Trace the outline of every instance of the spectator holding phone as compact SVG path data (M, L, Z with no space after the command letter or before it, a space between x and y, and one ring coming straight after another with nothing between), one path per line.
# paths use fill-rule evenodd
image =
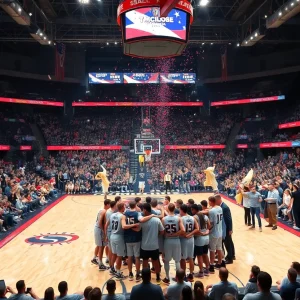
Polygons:
M8 286L6 287L4 280L0 280L0 300L2 300L7 299L6 294L8 293L15 294L15 292Z
M32 288L26 288L25 281L23 280L19 280L16 284L17 291L19 291L15 294L13 294L8 298L11 300L28 300L39 299L39 298L34 292Z

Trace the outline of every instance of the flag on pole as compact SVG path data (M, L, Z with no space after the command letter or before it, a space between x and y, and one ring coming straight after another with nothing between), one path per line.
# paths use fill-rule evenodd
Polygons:
M227 81L228 77L227 68L227 47L226 45L221 47L221 68L222 66L221 73L221 80L223 81Z
M61 43L57 43L56 46L56 50L55 69L55 75L56 79L61 81L64 80L64 70L65 52L65 48L66 50L65 44Z

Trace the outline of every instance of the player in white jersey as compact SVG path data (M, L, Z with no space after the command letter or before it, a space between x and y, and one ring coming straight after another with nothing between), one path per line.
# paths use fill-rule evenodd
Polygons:
M115 201L111 201L110 204L110 210L109 208L106 212L105 219L105 225L104 232L106 232L106 237L107 245L106 249L107 249L106 255L107 255L106 263L109 263L111 260L111 248L110 243L111 227L109 228L107 228L106 224L109 224L107 223L110 218L110 217L113 213L117 212L116 207L116 203Z
M166 278L162 280L165 284L170 285L170 278L169 274L170 270L170 262L173 258L176 266L176 270L180 270L181 250L181 246L179 237L185 232L181 218L179 216L175 216L174 212L175 210L175 206L172 202L168 206L169 215L162 219L162 223L165 229L164 250L164 265L166 276Z
M193 259L194 255L194 234L197 234L199 231L199 226L197 220L193 217L187 214L188 210L188 206L184 204L180 206L180 214L183 225L185 229L185 233L184 235L180 237L181 247L181 259L180 264L186 275L186 260L188 260L189 261L190 273L187 277L188 281L193 282L194 263Z
M107 211L110 207L110 204L111 200L107 199L104 202L104 208L99 210L96 221L95 225L94 230L95 243L96 245L94 253L94 257L91 262L97 265L99 265L99 271L104 271L108 269L105 266L102 261L104 249L106 245L104 230L105 220L105 216ZM97 259L97 255L98 257L98 262Z
M216 204L216 200L214 196L210 196L208 200L209 201L209 205L212 207L209 212L209 220L211 225L210 228L209 240L210 256L210 266L209 270L213 275L214 271L214 267L218 268L223 267L227 267L222 262L223 253L222 248L222 227L223 211L221 207L217 205ZM214 266L215 256L215 252L217 252L218 256L218 263Z

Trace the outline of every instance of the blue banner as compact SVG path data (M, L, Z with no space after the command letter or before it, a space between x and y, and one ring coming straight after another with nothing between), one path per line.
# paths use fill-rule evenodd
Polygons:
M146 83L149 84L155 83L159 83L159 73L124 73L124 84L137 84L142 83L142 84Z
M160 73L160 82L162 83L181 84L195 84L196 80L196 74L194 73Z
M89 73L89 83L92 84L119 84L123 83L123 73Z

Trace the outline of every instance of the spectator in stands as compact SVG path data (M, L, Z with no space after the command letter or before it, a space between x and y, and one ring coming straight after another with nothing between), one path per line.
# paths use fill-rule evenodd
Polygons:
M14 295L15 293L13 289L8 286L4 286L6 285L4 283L3 287L0 288L0 300L4 300L8 298L6 297L7 293L11 293L9 294Z
M196 281L194 284L194 290L193 292L194 296L194 300L203 300L207 298L205 294L204 287L203 283L200 281Z
M187 286L184 286L181 292L181 297L175 299L188 300L193 300L193 295L191 287Z
M89 294L88 296L88 300L101 300L102 296L102 293L100 289L98 288L93 288Z
M223 295L227 293L229 293L233 295L237 298L238 298L238 288L236 284L237 283L229 282L228 280L228 276L229 274L227 269L222 267L221 267L219 271L219 277L221 281L220 283L212 285L208 285L206 288L206 291L208 294L209 299L216 300L221 300Z
M88 296L90 292L91 292L93 288L91 286L87 286L89 287L86 287L83 294L84 298L81 299L83 300L88 300Z
M185 274L184 270L180 269L179 268L176 272L176 283L173 284L168 287L164 293L165 298L169 300L175 300L179 299L183 289L186 286L191 287L191 283L189 282L184 281Z
M126 299L124 295L117 295L115 294L116 286L116 281L111 279L109 280L108 280L106 284L106 288L108 293L108 295L103 295L102 300L124 300Z
M297 183L295 183L293 184L292 201L292 210L295 224L294 224L293 228L297 230L300 230L300 192L299 187Z
M258 288L259 292L253 294L249 293L245 295L244 300L262 300L266 299L271 300L281 300L281 298L279 294L274 293L270 291L272 286L272 278L268 273L264 272L261 271L258 276L257 279Z
M281 286L280 291L280 296L281 296L283 300L289 300L289 299L293 300L295 297L295 293L298 288L300 288L300 283L298 282L297 281L297 272L294 268L290 268L288 271L287 278L288 276L289 283Z
M44 295L44 300L55 300L55 298L54 289L51 287L50 287L46 289Z
M257 293L258 291L257 281L257 277L260 272L260 268L258 266L254 265L251 267L250 278L246 285L244 294L253 293Z
M143 282L140 284L133 287L130 296L130 300L142 300L140 299L147 300L164 300L164 299L163 293L160 287L151 283L151 272L149 268L147 268L142 270L142 278Z
M39 298L34 292L32 288L28 289L27 290L25 284L24 280L19 280L16 284L17 292L16 294L12 294L9 299L14 300L28 300L39 299ZM26 295L29 294L30 296Z
M289 267L295 269L297 273L297 276L296 281L300 283L300 263L298 262L292 262L291 266ZM288 276L285 276L281 281L277 281L276 284L277 284L277 288L280 290L282 286L287 285L289 282Z
M58 286L58 288L60 295L56 297L56 300L78 300L82 299L82 294L73 294L69 295L68 292L68 285L66 281L61 281Z

